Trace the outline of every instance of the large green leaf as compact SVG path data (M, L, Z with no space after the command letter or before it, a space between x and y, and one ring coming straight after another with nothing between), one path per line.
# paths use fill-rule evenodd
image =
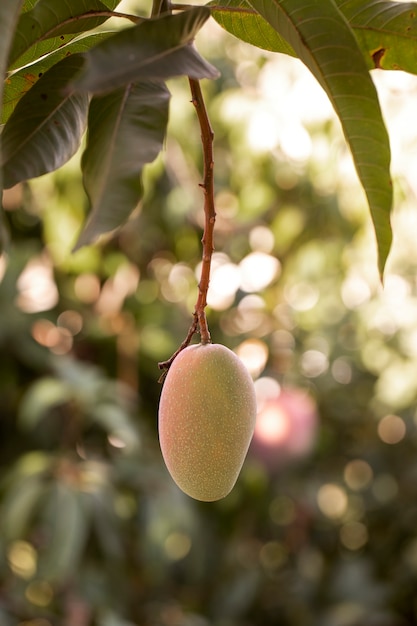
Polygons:
M225 0L220 3L214 0L207 5L212 9L212 16L224 29L241 40L266 50L284 53L292 56L296 56L296 54L288 42L260 15L253 9L247 0Z
M400 3L383 0L335 0L335 3L349 22L356 35L357 39L370 68L376 67L388 70L402 70L413 73L417 73L417 3L413 2Z
M381 112L375 87L370 77L366 64L353 33L348 24L331 0L311 0L301 3L297 0L249 0L251 4L285 40L289 42L299 57L313 73L328 95L341 122L345 136L350 146L356 168L367 196L376 233L380 269L382 273L391 246L392 236L390 221L390 213L392 205L392 184L390 176L390 150L388 136Z
M2 135L2 162L5 188L10 187L20 182L54 170L64 164L78 149L86 124L89 100L86 94L67 93L65 89L68 83L79 71L84 61L81 55L72 55L54 66L42 76L34 86L19 102L5 126Z
M3 0L0 4L0 76L3 77L6 73L8 54L16 24L18 20L19 12L24 0ZM4 226L2 202L1 203L3 188L3 175L0 167L0 251L6 246L6 230ZM1 77L0 84L0 119L1 119L4 83ZM1 139L0 135L0 164L2 150Z
M393 2L389 0L333 0L349 23L356 36L359 45L369 69L376 68L388 70L401 70L417 74L417 2ZM248 0L224 0L220 2L213 0L207 5L212 9L212 16L224 29L240 39L263 49L297 56L288 42L262 17L252 8Z
M196 79L205 78L214 78L218 76L218 71L201 58L191 44L196 34L211 14L207 7L197 7L175 15L168 15L146 21L118 33L93 49L86 54L86 65L81 75L74 85L77 90L87 90L99 93L123 86L131 82L145 79L164 80L171 77L184 74Z
M94 11L108 11L118 4L118 0L59 0L39 0L33 8L20 16L15 35L11 48L9 58L9 69L21 67L62 46L70 40L77 34L94 28L103 23L109 17L101 16L94 16Z
M23 0L3 0L0 4L0 76L5 76L7 67L7 61L9 53L9 50L22 4L23 4ZM3 78L0 81L0 108L2 107L3 95ZM1 192L1 185L0 187L0 194Z
M12 74L5 83L2 114L0 120L1 125L6 123L17 104L26 92L55 64L61 60L73 54L84 53L111 35L108 31L81 37L61 48L55 52L44 57L39 61Z
M77 247L87 244L101 234L113 230L122 224L138 204L142 194L141 172L145 164L149 163L155 159L162 147L168 122L169 92L164 84L145 81L122 88L104 96L98 96L93 99L90 106L87 145L82 160L84 184L92 205L92 210L86 226L79 239Z

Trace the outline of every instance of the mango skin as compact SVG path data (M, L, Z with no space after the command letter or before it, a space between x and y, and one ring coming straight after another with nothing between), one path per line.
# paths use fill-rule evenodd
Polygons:
M165 379L159 405L159 440L164 461L174 481L188 496L203 501L215 501L229 494L237 480L253 435L257 411L254 385L249 373L239 357L223 345L207 343L191 345L181 351L172 364Z

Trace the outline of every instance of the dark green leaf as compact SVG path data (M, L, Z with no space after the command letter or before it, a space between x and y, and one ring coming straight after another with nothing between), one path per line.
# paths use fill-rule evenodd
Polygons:
M84 184L92 205L92 211L87 224L79 239L77 247L87 244L101 234L115 229L123 223L137 205L142 195L142 187L140 175L144 165L154 160L162 148L168 119L169 92L163 84L148 82L142 82L115 91L105 96L93 98L90 108L87 144L82 160Z
M356 35L357 39L370 68L379 68L389 70L402 70L413 73L417 73L417 3L413 2L400 3L381 0L334 0L336 4L349 22Z
M99 17L92 15L95 11L107 11L119 3L111 0L73 0L69 1L39 0L33 9L22 14L19 20L9 56L9 70L28 64L68 43L77 34L96 27L108 19L104 16Z
M83 63L83 56L73 55L53 66L19 102L4 128L2 136L3 146L2 161L5 187L11 187L17 183L57 169L69 159L78 148L85 129L88 110L88 95L67 93L65 89L69 81L77 74Z
M3 0L0 4L0 76L5 76L6 72L8 54L16 24L18 20L19 12L22 5L22 0ZM3 210L1 202L3 187L3 175L0 167L0 252L7 244L7 240L6 229L4 225L3 214ZM0 81L0 120L2 116L3 90L4 86L3 78ZM1 144L1 137L0 140L0 164L1 162L1 153L2 149Z
M218 71L201 58L190 44L198 31L210 15L209 9L205 7L197 7L176 15L167 15L158 19L152 19L119 32L86 54L86 66L74 86L78 90L101 92L120 87L132 82L145 79L164 80L171 77L184 74L196 79L205 78L214 78L218 76Z
M221 3L214 0L207 5L211 7L213 18L227 31L241 40L266 50L284 53L292 56L296 56L295 52L287 41L260 15L254 10L246 0L225 0Z
M55 52L42 58L41 60L12 74L7 80L5 84L2 115L0 123L5 124L19 101L28 90L56 63L72 54L83 53L107 38L111 34L107 32L103 32L85 36L78 39L61 48Z
M378 247L380 272L382 273L391 246L392 236L390 221L390 213L392 205L392 185L390 177L390 151L388 135L383 121L376 91L355 37L348 24L331 0L314 0L300 4L299 0L250 0L250 4L289 42L299 57L306 65L324 88L331 101L340 120L347 140L350 146L357 171L367 196L375 229Z

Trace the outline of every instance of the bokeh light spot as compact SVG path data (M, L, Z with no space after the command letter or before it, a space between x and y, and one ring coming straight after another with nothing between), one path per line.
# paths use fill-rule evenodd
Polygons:
M368 301L371 296L371 290L367 281L361 277L356 275L348 276L341 287L341 296L344 303L348 309L355 309L367 301Z
M74 336L78 334L82 330L83 326L83 318L81 314L77 311L73 310L66 310L59 315L57 319L57 326L65 328Z
M387 415L383 418L382 418L378 424L378 434L380 438L384 443L391 444L396 444L400 442L404 437L406 433L406 426L402 418L396 415Z
M255 227L250 231L249 236L249 241L251 248L255 251L260 251L266 253L271 253L273 249L275 241L274 234L269 227L260 225Z
M328 360L327 356L323 353L317 350L306 350L303 354L301 358L301 369L303 373L306 377L313 378L317 377L325 372L328 368Z
M352 376L352 368L349 362L343 357L339 357L332 363L331 370L332 375L335 381L341 384L347 385L351 382Z
M339 519L346 513L348 505L348 500L346 492L341 486L331 483L326 483L319 488L317 495L317 501L319 508L324 515L329 518L334 520Z
M190 552L192 544L191 539L187 533L181 532L176 531L169 534L165 540L164 544L164 548L165 552L169 559L175 561L183 559L186 555Z
M74 284L74 291L77 298L82 302L87 304L96 302L100 295L100 282L99 278L95 274L89 273L84 273L86 274L81 274L75 279Z
M68 353L72 349L73 343L73 337L71 332L66 328L56 326L48 320L44 319L39 319L33 323L31 331L32 333L32 337L41 345L50 349L55 355L63 355Z
M294 284L286 286L284 290L284 296L289 305L294 309L298 311L307 311L313 308L317 303L319 299L319 292L317 288L306 282L298 282Z
M26 590L25 595L28 601L33 604L40 607L46 607L52 602L54 593L52 588L50 584L46 581L32 581L28 586Z
M291 429L290 420L288 414L275 403L269 403L258 413L255 430L256 438L258 439L263 443L271 446L275 446L286 441L288 439Z
M33 258L29 261L17 280L17 286L19 293L16 300L16 303L20 310L26 313L35 313L52 309L58 302L59 297L57 287L53 277L52 264L46 256Z
M369 486L373 478L373 471L370 465L366 461L359 459L351 460L345 467L344 472L344 480L349 488L355 491L359 491Z
M264 369L268 358L268 347L263 341L255 339L249 339L242 342L236 349L236 353L243 362L253 377L257 377Z
M368 531L366 527L363 523L355 521L351 521L343 525L340 530L340 539L342 544L348 549L353 551L361 549L368 541Z
M239 264L241 275L241 289L247 292L253 292L260 291L265 288L279 275L281 268L280 262L274 256L258 251L254 251L246 256Z
M13 542L8 549L7 554L7 559L10 567L16 576L25 580L32 578L36 572L37 566L37 553L34 547L26 541L19 540Z

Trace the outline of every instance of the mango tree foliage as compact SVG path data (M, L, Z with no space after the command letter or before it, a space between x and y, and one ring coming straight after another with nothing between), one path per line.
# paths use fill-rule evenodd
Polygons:
M20 2L12 0L5 0L0 7L0 70L4 76L7 68L7 61L9 50L15 27L22 4L22 0ZM0 84L0 102L3 102L4 87L2 81ZM0 169L0 193L2 193L3 187L3 178L1 168ZM0 241L4 242L4 228L2 228L2 232L0 236ZM1 135L0 137L0 159L1 157ZM1 218L0 225L2 222Z
M381 276L390 250L392 238L390 219L393 197L390 169L390 144L370 70L374 68L417 72L416 35L417 4L374 0L224 0L197 7L155 1L149 16L127 15L121 28L107 27L109 17L123 18L123 14L117 12L118 0L79 0L57 3L52 0L19 2L3 2L1 9L0 61L6 75L0 119L4 125L1 164L6 187L55 170L63 165L79 148L87 130L88 142L81 163L85 188L91 204L91 213L77 245L90 244L100 235L116 229L125 223L142 198L142 171L162 150L167 129L169 95L165 82L173 77L184 76L194 79L216 79L218 71L200 56L195 45L195 37L211 16L232 35L259 48L300 58L326 92L339 119L360 180L367 197L376 235Z

